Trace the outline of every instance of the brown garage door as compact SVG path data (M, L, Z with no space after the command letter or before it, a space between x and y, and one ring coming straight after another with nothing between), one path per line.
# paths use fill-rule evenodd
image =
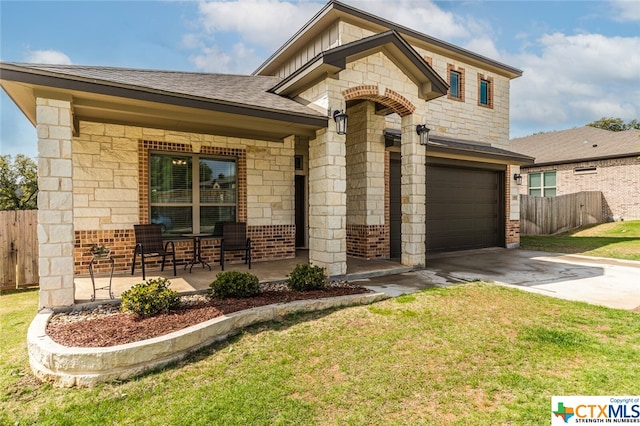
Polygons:
M427 204L426 213L427 239L426 244L428 252L448 251L502 246L504 224L501 191L501 172L486 170L433 166L429 166L427 170Z

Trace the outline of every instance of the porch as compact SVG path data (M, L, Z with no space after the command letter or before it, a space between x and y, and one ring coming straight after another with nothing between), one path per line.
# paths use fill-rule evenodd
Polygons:
M171 288L182 294L186 294L206 291L210 284L221 270L219 264L211 264L211 271L201 265L195 265L190 273L183 263L177 265L177 276L173 277L173 268L168 259L163 272L158 269L147 270L147 279L162 277L167 278L171 283ZM250 272L258 277L260 282L273 281L283 281L296 265L309 262L309 250L296 250L296 258L269 261L253 262L251 271L244 263L231 263L225 262L225 271L231 271ZM400 264L399 260L380 259L368 260L347 256L347 273L344 279L349 280L409 272L415 268ZM137 266L135 276L128 273L114 273L112 281L112 290L115 298L120 298L122 293L136 284L142 282L142 276L141 269ZM90 303L93 290L91 279L88 275L79 275L74 278L75 288L75 304ZM109 274L96 274L95 279L96 289L109 286ZM94 303L103 303L109 301L108 290L96 290L96 299Z

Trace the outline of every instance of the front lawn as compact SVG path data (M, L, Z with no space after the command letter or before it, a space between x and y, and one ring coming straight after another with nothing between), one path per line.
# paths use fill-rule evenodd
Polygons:
M124 383L105 384L92 389L60 389L37 383L30 374L25 341L27 327L37 308L37 292L3 295L0 305L0 323L2 327L2 355L0 363L0 424L76 425L115 424L145 425L332 424L438 424L443 425L528 424L550 424L552 395L637 395L640 378L640 314L551 298L486 283L475 282L407 295L370 305L316 313L294 315L281 322L253 326L240 335L195 354L179 365Z
M635 221L613 222L591 226L567 233L547 236L521 236L521 249L535 250L559 253L578 254L601 257L631 260L640 260L640 220Z

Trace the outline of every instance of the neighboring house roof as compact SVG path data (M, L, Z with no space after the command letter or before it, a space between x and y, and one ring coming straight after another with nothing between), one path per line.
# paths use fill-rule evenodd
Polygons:
M499 163L524 165L533 163L533 157L500 148L495 147L489 144L480 142L471 142L463 140L438 136L430 136L426 149L428 153L436 153L460 155L466 155L487 160L494 160ZM401 141L401 131L396 129L385 129L385 143L389 146L395 146L400 147Z
M446 95L449 86L414 49L395 31L391 30L330 49L320 53L306 64L277 84L271 90L275 93L295 96L326 73L336 73L345 69L349 58L372 54L379 51L385 51L390 59L399 65L416 84L421 98L428 100Z
M640 130L629 130L621 132L615 132L589 126L566 130L544 133L510 140L509 149L535 158L535 165L549 165L612 158L635 156L640 155Z
M510 78L515 78L522 75L522 71L516 68L507 65L454 45L427 35L342 3L338 1L333 0L328 3L281 47L255 70L253 74L269 75L280 66L282 62L303 45L309 42L312 37L338 19L354 22L358 25L371 28L376 32L395 31L411 42L415 41L429 46L434 51L450 56L461 56L467 58L470 62L483 65L483 67L491 69Z

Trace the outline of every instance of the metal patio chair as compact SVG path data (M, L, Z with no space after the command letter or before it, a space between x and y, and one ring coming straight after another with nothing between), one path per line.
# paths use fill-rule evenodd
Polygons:
M223 228L223 237L221 241L221 251L220 260L221 270L224 271L225 256L225 252L234 251L245 251L245 264L248 264L248 268L251 269L251 239L246 234L246 223L238 222L225 222L222 224Z
M137 254L140 254L143 281L146 279L145 263L145 259L149 257L162 257L161 271L164 271L165 260L168 255L172 256L174 276L177 275L176 267L175 246L173 241L164 242L162 238L161 224L143 224L141 225L134 225L134 229L136 241L136 245L134 250L131 275L134 275Z

